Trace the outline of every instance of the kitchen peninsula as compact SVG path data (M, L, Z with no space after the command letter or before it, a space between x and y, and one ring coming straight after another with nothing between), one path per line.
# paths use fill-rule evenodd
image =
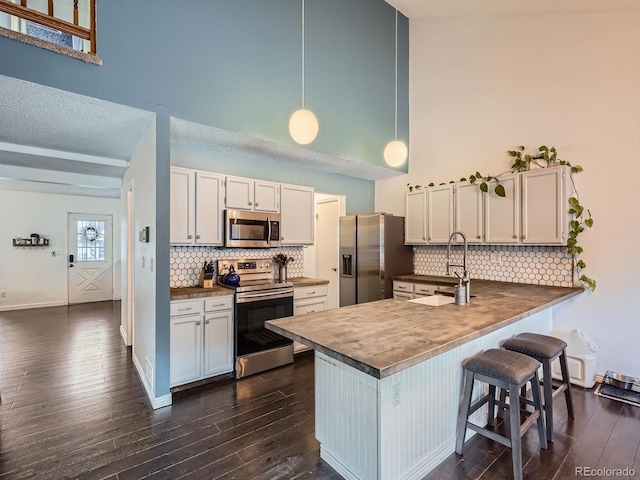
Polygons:
M548 334L552 326L550 307L581 293L583 289L520 284L475 280L472 284L473 300L467 305L448 304L436 307L405 301L389 299L266 322L267 328L315 349L316 437L321 444L321 457L347 479L420 479L454 451L456 418L461 384L463 360L485 349L498 346L501 341L523 331Z

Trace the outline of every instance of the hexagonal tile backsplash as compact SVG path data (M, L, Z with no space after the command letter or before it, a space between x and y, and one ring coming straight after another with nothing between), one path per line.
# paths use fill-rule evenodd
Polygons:
M467 265L472 278L499 281L568 287L573 286L573 269L571 256L567 254L566 247L518 246L469 246L468 250ZM447 246L414 246L414 273L421 275L432 275L441 276L446 275ZM462 264L462 257L463 247L455 245L452 249L452 263Z
M304 268L304 247L295 247L264 249L218 249L214 247L203 247L179 246L170 248L170 273L171 277L170 288L194 286L198 284L201 269L205 261L242 258L254 259L271 258L280 253L294 258L293 262L288 265L288 277L298 277L303 276ZM278 274L277 267L274 261L273 274L276 279Z
M512 246L469 246L467 262L471 277L477 279L569 287L574 285L572 260L566 251L566 247ZM237 258L271 258L279 253L294 257L295 261L288 266L288 276L292 278L303 276L304 268L304 247L294 247L271 249L218 249L214 247L195 247L183 246L170 248L171 288L197 285L201 269L204 261ZM414 246L414 274L444 276L446 267L447 250L446 246ZM454 263L462 263L462 246L453 246L452 251L452 259ZM277 278L277 269L274 263L274 278Z

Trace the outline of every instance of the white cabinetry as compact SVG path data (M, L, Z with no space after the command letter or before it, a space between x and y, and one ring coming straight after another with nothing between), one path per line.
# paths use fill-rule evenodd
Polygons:
M426 190L420 190L412 192L407 192L405 198L405 244L410 245L418 245L427 243L427 223L426 219L427 213L427 197Z
M312 245L314 241L314 189L310 187L282 184L280 190L281 199L280 203L281 211L281 245Z
M566 245L571 218L569 212L568 198L571 193L570 172L569 167L564 166L524 172L521 174L522 200L522 244L544 245Z
M272 182L239 177L226 176L226 192L225 205L227 209L237 209L268 212L280 212L280 184Z
M233 372L233 295L226 295L196 299L172 301L170 305L170 385L175 386L218 375Z
M222 245L223 241L222 216L224 192L223 183L224 177L215 173L197 171L178 167L171 167L170 178L170 243L180 245Z
M171 167L170 172L170 244L193 244L195 233L195 171L176 167Z
M483 234L484 228L483 223L484 219L483 210L483 192L479 189L478 185L467 182L456 183L455 196L455 231L460 231L464 233L469 244L477 244L483 242Z
M445 286L441 285L400 281L393 281L393 298L401 300L410 300L416 298L427 296L436 295L436 290L446 288Z
M491 187L485 195L484 210L485 221L484 236L485 243L490 244L515 244L519 243L520 223L520 176L517 174L500 176L500 183L504 186L506 197L501 197L497 196Z
M322 311L326 310L328 307L328 289L327 285L315 285L317 286L299 287L294 288L294 315L300 315ZM310 349L307 347L297 342L294 342L294 353L298 353Z
M454 219L454 184L449 184L443 186L431 187L427 189L427 221L428 229L427 234L428 243L433 244L447 244L450 236L453 231Z

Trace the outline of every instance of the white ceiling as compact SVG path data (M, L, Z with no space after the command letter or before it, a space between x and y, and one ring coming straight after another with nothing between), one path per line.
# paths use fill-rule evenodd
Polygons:
M640 0L635 0L387 0L388 3L395 7L411 20L429 17L484 16L496 15L501 16L553 14L625 12L640 11Z
M96 196L120 197L120 181L129 164L129 160L139 140L153 118L153 113L5 76L0 76L0 181L0 188L34 191L63 192Z

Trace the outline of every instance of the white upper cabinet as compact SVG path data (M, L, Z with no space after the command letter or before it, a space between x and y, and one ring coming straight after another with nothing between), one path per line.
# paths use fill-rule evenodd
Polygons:
M195 205L196 209L195 220L195 244L200 245L222 245L224 240L223 235L223 228L222 213L224 209L224 176L212 173L198 171L196 174L196 200Z
M428 243L433 244L447 244L450 236L453 231L454 219L454 184L448 184L441 186L431 187L427 189L427 235Z
M280 192L281 198L280 204L281 218L280 232L281 236L280 240L282 245L312 245L314 241L314 189L309 187L293 185L282 184Z
M562 166L525 172L521 173L522 199L522 244L529 244L566 245L568 236L568 231L571 218L569 211L568 199L572 191L570 180L570 167Z
M170 176L170 243L178 245L222 245L223 241L222 226L223 228L222 217L224 192L223 183L224 177L213 173L196 171L179 167L171 167Z
M226 176L226 197L225 204L227 209L237 209L270 212L279 212L280 208L279 204L280 198L280 184L278 183L239 177Z
M426 190L417 190L419 191L407 192L405 196L405 244L410 245L427 244L427 195Z
M178 167L171 167L170 174L170 243L183 245L194 244L195 237L195 171Z
M455 194L455 230L463 232L465 235L469 244L477 244L483 242L483 223L484 219L483 204L483 194L478 185L467 182L461 182L456 185Z
M500 183L504 186L506 197L500 197L496 195L492 187L494 186L492 181L489 187L489 191L485 194L484 204L485 224L484 236L485 243L496 244L510 244L519 243L520 221L520 176L516 174L500 176Z
M225 205L227 209L234 209L253 210L254 202L254 180L245 178L226 176L226 188Z
M276 183L259 180L255 180L254 193L254 211L275 212L280 212L280 184Z

